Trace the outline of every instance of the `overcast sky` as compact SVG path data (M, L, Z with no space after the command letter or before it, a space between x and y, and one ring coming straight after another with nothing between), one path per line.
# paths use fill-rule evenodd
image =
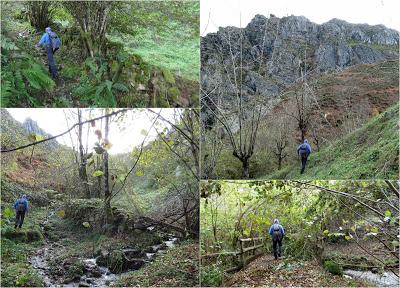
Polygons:
M200 32L203 37L208 33L217 31L219 27L233 26L238 27L245 27L257 13L269 17L270 14L280 17L293 15L298 16L304 16L313 22L320 24L335 18L341 19L351 23L366 23L371 25L382 24L389 28L393 28L400 32L400 0L299 0L201 0L201 16L200 14L201 25Z
M152 121L149 116L154 114L146 114L145 109L134 109L135 112L129 111L123 121L116 123L111 123L110 130L109 140L112 144L109 154L115 154L129 152L136 146L140 146L145 136L142 133L142 129L147 130L151 127ZM40 128L52 135L56 135L68 130L64 112L68 115L72 112L76 112L77 109L55 109L37 108L33 109L17 108L12 109L7 109L13 117L13 118L22 123L28 117L37 122ZM161 115L169 120L173 120L174 111L179 109L162 109ZM92 129L89 133L89 148L93 146L97 139L93 131L99 127L99 123L96 123L97 127ZM60 143L72 147L70 138L67 133L66 135L56 139ZM157 135L156 131L152 128L149 135L148 140L154 139ZM98 111L93 112L97 117L101 115L100 109L95 109ZM69 128L77 121L68 120ZM87 124L83 129L86 136ZM72 135L76 138L75 130ZM161 109L154 109L155 112Z

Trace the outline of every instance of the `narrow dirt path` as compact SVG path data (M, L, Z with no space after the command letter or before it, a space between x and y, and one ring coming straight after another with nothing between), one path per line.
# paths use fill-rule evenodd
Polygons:
M277 260L276 261L272 255L264 255L251 262L247 267L232 275L228 281L222 284L222 286L230 286L237 287L241 286L250 287L269 286L288 287L293 286L300 287L319 287L348 286L348 281L352 281L352 280L344 278L340 276L335 276L325 271L316 260L302 262L283 258ZM355 283L353 280L353 285L366 285L361 283Z

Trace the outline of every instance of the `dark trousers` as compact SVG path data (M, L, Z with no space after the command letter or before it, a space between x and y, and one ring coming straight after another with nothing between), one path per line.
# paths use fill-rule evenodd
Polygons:
M54 60L53 53L54 55L52 47L48 46L47 49L47 54L49 70L50 73L54 79L57 78L58 74L56 65Z
M308 157L308 154L304 153L299 155L301 156L301 172L299 173L303 174L305 169Z
M278 257L281 257L282 253L282 239L283 239L282 235L278 234L280 235L272 235L272 250L274 251L274 255L275 259L278 259Z
M17 211L16 214L15 228L17 228L18 225L20 229L22 227L25 215L25 211Z

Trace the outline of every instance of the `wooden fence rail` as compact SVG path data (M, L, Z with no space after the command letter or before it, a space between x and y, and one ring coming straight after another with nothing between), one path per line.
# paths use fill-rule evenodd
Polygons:
M258 238L253 238L239 239L239 244L240 254L240 264L244 267L252 260L261 254L263 253L257 250L262 247L263 247L263 238L256 237Z
M231 272L236 271L244 267L262 253L261 249L264 245L263 242L263 238L259 237L254 238L249 238L239 239L238 242L239 251L223 252L212 253L203 255L201 257L202 264L205 262L211 261L220 257L234 257L233 262L238 265L229 268L224 272Z

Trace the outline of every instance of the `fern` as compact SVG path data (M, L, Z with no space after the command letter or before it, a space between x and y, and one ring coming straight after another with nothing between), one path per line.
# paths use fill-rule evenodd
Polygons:
M31 56L19 50L17 46L9 39L6 38L1 40L2 56L7 55L6 59L2 58L1 101L1 107L18 106L27 102L34 106L40 106L42 105L38 97L40 92L44 90L51 91L55 87L55 83L49 76L47 72L42 65L38 64Z
M85 60L85 66L87 69L86 74L83 78L82 76L80 85L74 89L73 94L78 97L79 97L80 101L87 102L90 106L103 107L116 107L118 104L115 94L118 92L129 92L129 88L125 85L121 83L115 83L108 79L107 68L107 62L100 58L89 58Z
M121 83L114 83L113 88L118 91L125 92L129 92L129 88L125 85Z

